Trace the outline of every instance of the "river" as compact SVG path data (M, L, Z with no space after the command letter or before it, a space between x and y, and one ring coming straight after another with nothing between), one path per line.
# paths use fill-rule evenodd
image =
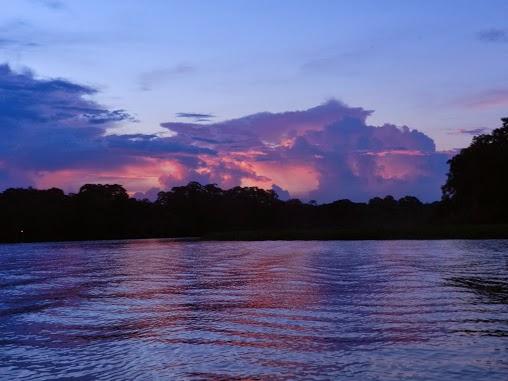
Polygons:
M508 380L508 241L276 241L254 242L199 242L171 240L113 241L0 245L0 380L38 380L59 379L98 380L295 380L503 380Z

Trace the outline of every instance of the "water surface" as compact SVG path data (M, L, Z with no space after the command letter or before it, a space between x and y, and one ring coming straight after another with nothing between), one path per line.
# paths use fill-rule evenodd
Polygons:
M0 245L0 379L159 380L271 379L398 380L508 380L508 241L378 241L344 242L189 242L163 240L123 241Z

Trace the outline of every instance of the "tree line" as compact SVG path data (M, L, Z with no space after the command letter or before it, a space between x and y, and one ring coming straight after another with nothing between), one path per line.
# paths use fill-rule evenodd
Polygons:
M380 227L395 229L433 225L466 224L508 224L508 203L505 198L508 193L508 118L504 118L502 127L490 133L475 137L472 143L449 161L450 167L447 180L443 187L442 201L423 203L410 195L397 200L390 196L374 198L364 203L340 200L324 204L306 203L296 199L281 201L274 191L251 187L236 187L225 190L214 184L204 185L194 182L159 193L156 201L138 200L130 197L124 188L117 184L86 184L76 193L66 194L56 187L46 190L11 188L0 193L0 242L7 242L138 238L159 237L202 236L211 233L253 230L322 229L373 229Z

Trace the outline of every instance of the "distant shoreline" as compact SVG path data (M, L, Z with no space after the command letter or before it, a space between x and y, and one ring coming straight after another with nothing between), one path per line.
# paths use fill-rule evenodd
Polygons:
M64 240L9 241L0 242L0 244L70 242L114 241L127 240L144 240L155 239L181 241L209 242L218 241L331 241L392 240L442 240L465 239L473 240L496 239L508 239L508 225L460 225L438 226L425 226L405 228L346 228L312 229L261 230L248 230L213 232L197 236L184 235L180 236L155 237L149 236L141 237L137 236L129 237L95 237Z

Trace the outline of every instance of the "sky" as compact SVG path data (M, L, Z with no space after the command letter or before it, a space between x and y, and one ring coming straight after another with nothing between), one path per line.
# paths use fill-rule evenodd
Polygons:
M16 186L57 187L76 192L84 182L121 183L134 195L153 198L158 191L190 181L213 182L225 187L240 185L274 188L282 198L295 197L325 202L341 198L362 201L374 196L413 194L426 201L438 200L447 169L446 161L457 149L467 146L475 134L484 133L500 125L499 119L508 114L508 1L324 1L125 1L0 0L0 132L0 189Z

